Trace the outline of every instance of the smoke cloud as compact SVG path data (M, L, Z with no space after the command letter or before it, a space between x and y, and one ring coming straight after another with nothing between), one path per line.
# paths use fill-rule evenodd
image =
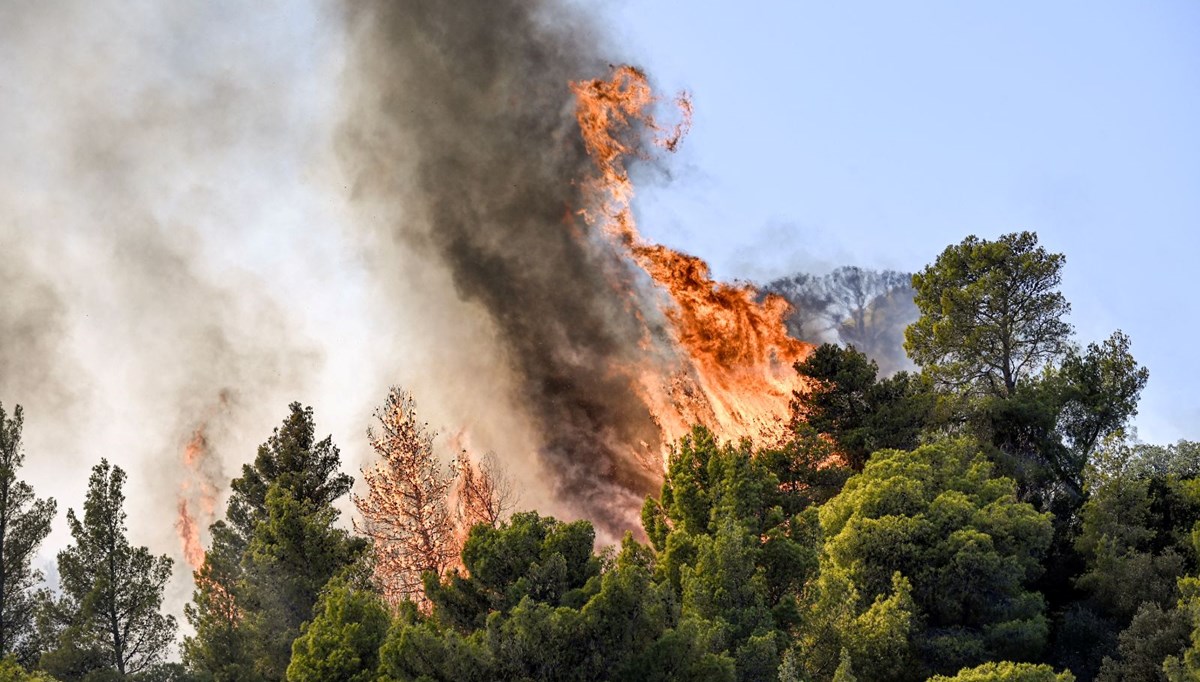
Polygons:
M446 393L481 394L527 424L520 443L493 443L505 455L531 444L540 457L535 463L553 483L553 496L615 533L637 525L629 513L656 484L658 473L629 455L629 443L658 452L659 430L623 368L634 366L643 327L636 274L596 235L581 234L572 214L584 205L577 183L594 171L580 139L568 82L609 72L589 19L556 3L516 0L482 3L417 2L361 2L353 5L346 114L338 155L351 181L360 225L382 247L373 265L390 282L389 299L418 300L434 314L423 319L424 344L437 344L436 360L427 368ZM509 371L476 375L453 346L481 349ZM477 327L466 330L457 314L440 329L429 321L461 308L479 316Z
M213 481L226 486L296 399L314 406L320 433L333 433L353 474L370 454L364 427L391 383L410 389L430 426L462 435L479 452L494 452L517 482L521 507L595 519L606 541L637 525L636 510L661 477L661 429L637 386L640 372L661 358L664 378L682 366L670 355L664 295L622 250L573 216L587 205L580 183L594 171L579 133L570 81L606 76L620 55L604 45L597 23L572 3L512 0L473 3L375 0L242 3L230 0L13 2L0 3L0 153L0 402L26 406L27 480L65 508L80 506L89 468L103 456L130 472L129 519L132 539L179 560L169 603L182 605L191 586L175 519L183 496L198 528L206 525ZM61 516L40 561L51 573L54 553L68 542ZM186 462L187 446L200 431L204 462Z
M312 333L347 294L348 286L329 287L341 248L334 230L315 234L306 223L326 210L308 194L331 132L319 135L336 73L315 54L335 51L317 6L282 17L281 8L225 2L128 3L71 1L48 3L19 0L0 4L0 89L6 101L0 116L0 369L0 402L26 406L26 470L22 473L41 495L56 496L62 509L80 506L90 467L104 457L129 471L128 520L133 540L176 557L177 578L167 599L177 608L191 589L174 524L178 491L189 472L181 459L190 436L205 422L211 461L202 467L228 481L296 399L310 400L327 381L319 374L331 341ZM54 553L69 541L61 515L39 562L52 575ZM369 409L361 399L348 401L347 411ZM360 414L352 433L366 427Z

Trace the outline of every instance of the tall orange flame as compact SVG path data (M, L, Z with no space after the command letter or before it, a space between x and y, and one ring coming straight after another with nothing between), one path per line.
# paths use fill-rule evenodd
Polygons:
M203 563L205 554L200 536L201 523L196 517L201 514L207 522L211 523L215 517L216 487L203 472L203 464L208 455L208 444L205 434L206 424L201 424L193 433L191 438L183 451L182 460L189 477L181 481L178 496L176 529L181 540L184 556L193 569L198 570Z
M577 102L577 119L585 146L598 172L584 184L592 209L580 212L589 224L598 225L651 279L666 298L663 312L670 324L679 365L666 376L657 368L642 369L640 390L663 431L664 442L671 443L695 423L704 423L724 438L757 437L780 438L793 393L803 385L791 365L811 351L812 346L789 336L784 321L790 307L780 296L762 296L749 284L725 284L712 279L705 261L644 240L638 232L629 206L635 192L625 165L628 159L645 156L646 141L673 152L690 126L692 107L686 93L675 100L683 116L677 126L660 126L650 111L657 102L644 74L631 66L617 67L609 79L571 83Z

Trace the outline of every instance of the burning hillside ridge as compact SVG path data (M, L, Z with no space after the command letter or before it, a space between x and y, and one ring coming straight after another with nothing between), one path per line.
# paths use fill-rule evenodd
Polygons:
M662 126L653 116L659 103L640 70L608 67L585 17L565 15L557 3L502 0L481 5L424 1L355 3L339 153L373 269L398 320L406 353L418 359L396 379L455 427L465 427L482 450L501 453L514 477L533 488L545 485L557 508L594 519L610 540L636 525L643 497L658 488L668 445L694 423L706 423L725 439L778 431L798 381L791 366L809 347L786 334L784 300L713 280L704 261L643 240L633 223L629 165L654 162L653 151L675 149L688 127L690 102L680 97L680 123ZM536 463L519 459L532 448ZM591 73L608 78L579 80Z

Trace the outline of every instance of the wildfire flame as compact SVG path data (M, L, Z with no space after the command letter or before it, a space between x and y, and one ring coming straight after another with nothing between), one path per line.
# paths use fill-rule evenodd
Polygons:
M626 167L627 159L643 157L646 139L668 151L674 151L690 126L692 107L686 93L675 100L683 116L677 126L663 127L650 113L657 102L643 72L630 66L617 67L610 78L571 83L577 102L577 120L586 148L598 172L582 185L593 209L579 212L588 224L595 225L648 275L665 297L662 313L670 323L677 366L665 376L658 366L641 369L639 389L663 432L663 443L672 443L695 423L704 423L725 439L753 436L770 440L781 437L793 392L804 387L791 365L811 352L812 346L789 336L784 322L790 307L779 295L762 296L752 285L715 282L705 261L644 240L638 232L629 206L635 192Z
M203 563L205 554L200 535L201 523L197 517L202 515L209 524L214 520L217 490L215 486L204 474L202 466L208 454L208 444L205 435L205 425L201 424L193 433L191 438L183 450L182 458L188 477L181 481L178 495L176 528L180 538L185 559L197 571Z

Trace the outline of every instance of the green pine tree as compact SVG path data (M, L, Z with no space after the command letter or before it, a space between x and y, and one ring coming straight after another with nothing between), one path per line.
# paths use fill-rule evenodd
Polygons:
M185 613L197 633L183 642L183 657L191 669L220 682L284 679L295 638L300 634L300 625L313 618L313 606L325 582L360 559L366 550L366 543L334 525L339 513L331 504L349 491L353 479L338 470L341 455L330 437L317 441L312 409L293 402L286 420L258 450L254 463L243 466L242 476L232 482L233 493L227 506L227 520L212 525L212 545L197 576L197 587Z
M380 648L390 624L388 611L379 597L369 592L355 589L344 582L335 579L327 586L318 603L314 619L302 627L302 635L293 642L291 659L287 672L288 682L373 682L376 678Z
M163 590L171 574L172 560L166 556L152 556L147 547L132 547L126 536L126 514L124 510L126 473L103 459L92 471L81 520L72 509L68 511L68 522L74 542L57 556L62 595L56 606L64 625L56 649L43 656L42 665L54 676L68 679L99 671L128 675L139 673L162 661L174 639L176 624L174 617L161 613Z
M41 572L34 569L31 562L39 547L51 530L51 523L56 512L56 502L52 499L36 499L29 483L17 479L17 472L25 460L21 445L23 414L21 406L17 405L11 418L6 416L4 409L0 403L0 657L15 655L19 663L27 665L35 663L37 652L32 644L35 602L32 590L42 579Z

